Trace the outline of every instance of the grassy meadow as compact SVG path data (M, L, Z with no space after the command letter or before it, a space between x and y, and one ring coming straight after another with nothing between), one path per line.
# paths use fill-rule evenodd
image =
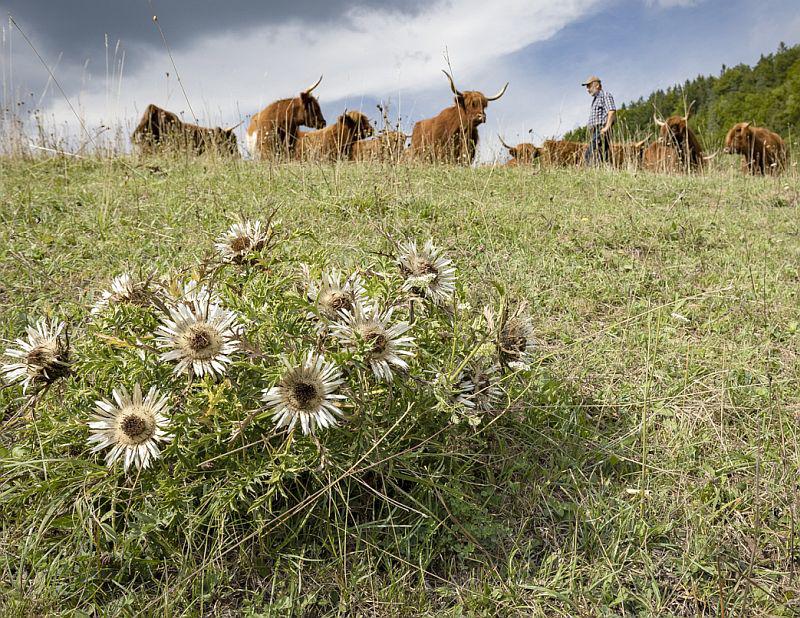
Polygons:
M430 479L432 495L449 491L426 535L407 535L390 547L374 540L376 522L338 517L340 534L290 537L261 554L256 546L241 552L254 532L217 521L213 540L199 502L189 508L185 528L197 524L197 537L177 540L159 514L109 531L93 489L113 484L100 456L89 455L85 422L63 383L54 385L24 418L17 413L24 402L18 386L0 392L0 616L72 615L431 616L788 616L800 611L798 527L800 283L800 182L796 172L781 178L744 178L735 163L698 177L610 171L359 165L263 165L247 161L121 159L6 159L0 165L0 337L21 337L28 320L51 315L67 321L76 340L87 327L88 307L119 272L188 271L213 251L213 239L240 217L267 217L272 211L294 238L292 260L303 256L353 269L354 249L377 256L391 252L391 240L431 238L453 258L473 311L503 298L528 301L537 339L536 364L520 397L509 406L491 434L477 427L458 449L458 460L481 475ZM152 503L152 494L136 490L121 473L113 479L117 513ZM159 559L129 559L128 545L160 547ZM216 492L235 480L216 475Z

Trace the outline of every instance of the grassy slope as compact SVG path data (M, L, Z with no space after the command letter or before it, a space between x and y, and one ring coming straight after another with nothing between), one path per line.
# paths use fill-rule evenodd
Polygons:
M396 574L376 574L345 563L303 567L302 593L327 598L335 586L345 607L354 612L530 614L630 612L660 615L718 613L722 603L734 614L774 613L793 604L797 553L793 531L799 458L796 414L800 414L797 365L800 256L797 178L754 179L723 171L700 179L598 172L431 168L305 167L266 168L251 164L160 162L157 173L119 161L4 161L0 173L0 336L17 336L29 315L81 316L93 293L123 269L186 267L210 248L210 239L239 214L262 216L274 206L286 226L307 231L306 248L345 261L352 245L387 250L384 235L432 237L448 248L475 291L474 306L493 296L493 281L531 302L543 361L569 392L558 394L584 402L567 417L545 410L542 427L531 427L531 445L514 462L525 470L517 484L494 488L507 494L497 515L514 533L493 551L494 565L478 554L440 580L421 577L400 564ZM25 582L0 602L20 613L47 609L48 587ZM300 567L284 568L272 608L297 602ZM19 543L6 525L2 542Z

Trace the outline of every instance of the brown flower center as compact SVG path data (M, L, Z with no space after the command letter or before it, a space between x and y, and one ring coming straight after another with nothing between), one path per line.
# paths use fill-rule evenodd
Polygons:
M308 381L299 381L291 387L292 402L295 407L302 410L314 410L319 404L320 398L317 385Z
M371 354L379 355L383 354L387 347L389 340L383 333L375 332L365 335L365 340L373 345L370 350Z
M132 444L142 444L153 436L155 427L155 422L149 422L147 417L143 415L142 411L135 407L121 419L119 428L127 440Z
M26 358L27 365L34 365L43 366L48 364L54 360L53 351L47 347L39 345L35 347L28 352Z
M338 312L338 311L343 310L352 310L353 306L351 298L349 294L343 293L336 293L331 296L329 302L329 306Z
M200 351L206 348L211 344L211 340L207 331L197 330L189 336L189 346L195 351Z
M243 252L250 248L251 244L251 239L247 236L239 236L234 239L231 243L230 247L234 252L239 253Z

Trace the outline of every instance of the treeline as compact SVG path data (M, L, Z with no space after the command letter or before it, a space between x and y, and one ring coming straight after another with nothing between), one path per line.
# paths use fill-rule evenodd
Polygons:
M618 132L633 138L654 135L653 113L656 108L663 117L684 113L684 105L694 101L690 123L706 147L713 150L721 145L729 128L737 122L750 121L759 126L764 126L778 132L788 141L797 142L800 137L800 45L788 47L782 41L776 52L762 57L754 67L742 64L730 68L723 65L719 76L701 76L665 90L657 90L646 97L620 106ZM581 127L566 134L564 139L586 140L586 127Z

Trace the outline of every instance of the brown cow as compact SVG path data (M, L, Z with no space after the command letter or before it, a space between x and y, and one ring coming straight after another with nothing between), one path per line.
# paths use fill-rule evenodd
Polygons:
M617 168L637 168L641 166L647 140L646 139L638 142L625 142L621 143L615 142L611 142L610 147L610 154L611 164Z
M238 156L237 140L234 132L235 126L228 129L202 127L184 122L175 114L149 103L131 137L131 141L138 146L142 154L153 154L161 150L185 150L200 154L208 151Z
M561 140L545 140L542 146L542 160L545 165L552 166L576 166L582 163L588 145L580 142Z
M653 142L643 151L642 160L642 165L643 169L654 172L669 173L681 172L682 168L678 152L673 146L667 146L658 142Z
M675 147L682 169L690 171L702 169L704 164L702 149L696 136L688 125L688 121L691 109L691 104L685 116L673 115L665 121L661 120L654 113L654 121L660 128L659 142L663 145Z
M778 134L765 128L752 126L750 122L742 122L734 125L726 135L724 153L744 155L745 170L752 174L778 174L785 170L788 157L788 151L784 141Z
M353 144L372 135L373 129L367 116L359 112L349 111L341 115L335 124L317 131L303 132L299 134L294 154L294 159L307 160L337 160L350 158Z
M411 156L423 160L448 163L471 164L474 160L479 137L478 126L486 121L485 109L489 102L499 99L506 91L508 83L494 96L488 97L478 91L459 91L449 73L443 71L449 80L451 89L455 97L455 105L447 108L434 117L417 122L413 127L410 152Z
M358 161L392 162L396 163L400 161L404 152L406 143L409 136L400 131L382 131L378 136L373 139L363 140L356 141L352 146L351 155L351 160Z
M505 143L502 137L498 136L501 143L508 151L512 158L504 164L508 166L531 165L538 158L542 155L542 149L535 146L531 143L521 143L513 147Z
M253 156L266 159L287 159L292 157L298 138L298 130L301 125L322 130L326 125L318 100L310 93L322 82L322 75L316 83L293 98L282 99L274 102L253 116L247 130L247 146Z

